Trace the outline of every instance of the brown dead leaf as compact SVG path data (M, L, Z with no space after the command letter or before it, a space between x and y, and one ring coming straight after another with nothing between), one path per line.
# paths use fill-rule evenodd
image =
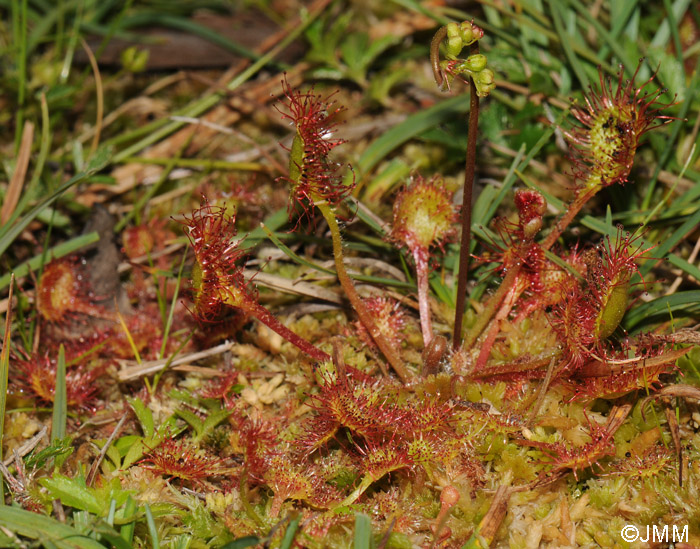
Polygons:
M26 177L32 146L34 131L34 125L31 121L26 121L24 126L14 172L6 192L0 213L0 225L4 225L9 219L17 206Z

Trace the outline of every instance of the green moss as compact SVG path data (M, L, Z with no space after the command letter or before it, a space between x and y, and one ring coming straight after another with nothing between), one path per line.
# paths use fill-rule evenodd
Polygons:
M510 472L515 480L532 481L536 476L536 467L531 460L526 455L526 448L510 443L495 451L492 447L491 453L498 458L494 466L495 470L501 473Z
M552 509L552 505L547 503L538 506L535 510L533 514L535 520L542 520L547 517L550 513Z
M592 479L586 482L589 489L588 493L590 497L590 504L597 509L607 511L619 504L624 493L626 485L625 479L621 477L609 477L605 479Z
M499 382L495 384L481 383L472 383L465 387L466 391L464 396L471 402L481 402L486 400L492 404L498 409L502 404L502 400L505 393L506 385L504 382Z
M415 546L412 541L409 537L404 534L397 532L391 532L384 546L388 549L411 549ZM384 536L382 535L380 536L375 536L375 544L379 544Z

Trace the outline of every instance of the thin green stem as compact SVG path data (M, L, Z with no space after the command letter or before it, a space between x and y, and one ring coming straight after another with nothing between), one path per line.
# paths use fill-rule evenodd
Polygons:
M334 213L328 203L319 201L316 205L328 223L331 234L336 272L340 283L361 322L368 332L396 373L404 383L410 382L411 377L399 356L397 351L383 336L356 290L354 285L345 268L342 247L341 233Z

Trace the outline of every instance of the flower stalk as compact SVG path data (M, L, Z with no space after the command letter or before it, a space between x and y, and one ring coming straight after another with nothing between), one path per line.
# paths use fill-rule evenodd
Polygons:
M453 22L439 29L432 39L430 51L431 64L436 82L442 88L449 87L450 79L456 76L467 78L470 84L470 106L468 124L468 140L466 153L461 216L461 234L455 315L453 334L453 350L461 346L463 319L466 300L467 282L471 242L471 229L473 188L476 160L476 142L478 133L479 99L488 95L495 86L493 71L486 67L486 57L480 53L478 42L483 36L483 30L471 22L466 21L459 24ZM470 55L464 62L457 57L465 46L470 46ZM446 39L445 52L446 60L440 62L440 46Z
M476 158L476 143L478 127L479 109L479 98L474 84L470 88L470 109L468 127L468 139L465 166L465 172L463 188L463 199L461 213L461 232L458 279L457 293L453 334L453 349L459 348L462 338L462 328L466 298L466 291L469 263L471 240L471 230L473 186ZM474 44L473 48L478 52L478 45Z

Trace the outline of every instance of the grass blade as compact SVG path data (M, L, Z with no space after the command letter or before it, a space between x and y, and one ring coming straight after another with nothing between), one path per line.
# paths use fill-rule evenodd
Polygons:
M141 128L136 132L121 136L120 140L132 139L136 135L146 135L142 139L115 155L115 161L120 162L164 138L184 126L186 122L171 122L169 117L156 121ZM308 25L313 22L322 10L317 10L316 12L310 13L306 19L296 27L278 44L251 66L236 77L226 86L227 90L235 90L266 65L273 59L293 41L301 35ZM221 100L221 93L217 92L192 102L174 115L195 117L207 111ZM117 140L112 141L116 145Z
M700 290L693 290L689 291L679 292L668 296L664 296L643 304L633 309L626 314L624 321L625 328L629 330L639 325L642 321L647 320L656 315L661 315L676 311L684 311L697 314L700 310Z
M176 306L181 286L184 266L187 255L185 251L183 255L178 273L176 284L170 306L168 316L166 321L162 338L163 340L158 358L163 358L167 347L168 339L174 316Z
M60 549L105 549L104 545L92 539L82 535L76 530L50 517L15 507L0 507L0 525L18 535L40 540L44 547L56 547Z
M28 0L14 0L11 4L12 26L12 31L13 42L17 47L16 60L17 72L16 76L17 80L17 103L15 149L19 148L21 136L24 126L24 111L27 88L27 30L29 25L27 24Z
M294 540L299 524L300 520L300 516L296 516L291 518L290 522L286 530L279 549L290 549Z
M92 539L82 535L75 529L52 518L15 507L3 506L0 510L0 525L14 533L32 539L40 540L44 547L55 547L59 549L105 549L104 545Z
M679 227L656 248L652 251L656 258L665 258L670 251L688 234L697 228L700 223L700 209L698 209ZM643 275L647 274L654 266L659 259L649 259L640 268L640 273Z
M123 525L120 529L120 535L127 543L131 544L133 540L133 536L136 524L135 520ZM138 508L135 500L129 495L126 501L123 513L123 519L129 519L135 516Z
M263 224L261 226L270 240L283 252L294 261L299 264L325 274L336 275L336 270L326 268L305 258L298 255L282 242L279 237ZM348 273L350 277L354 280L375 284L404 288L414 288L414 286L403 281L355 273Z
M5 319L5 324L2 349L0 352L0 462L2 459L2 445L4 437L4 424L9 374L9 357L11 328L12 306L14 283L14 273L11 277L8 299L8 306ZM4 481L0 476L0 506L4 505Z
M374 167L392 151L410 139L452 117L468 112L469 102L469 95L460 95L441 102L425 110L415 113L386 132L372 143L363 153L358 161L354 166L358 179L358 183L362 185L362 181ZM348 174L345 179L345 184L352 184L353 174Z
M637 0L622 0L611 4L611 19L612 27L610 31L610 37L617 40L620 34L624 29L628 34L630 27L634 28L635 19L631 19L638 4ZM609 52L609 47L605 44L600 50L598 56L601 58L606 58ZM638 26L638 19L637 22L637 28ZM636 33L638 33L638 27Z
M160 549L159 539L158 535L158 531L152 514L151 509L147 502L145 505L145 511L147 522L148 531L151 538L151 545L152 549Z
M356 513L355 518L354 547L354 549L370 549L371 537L371 524L370 519L367 515L360 513Z
M475 212L473 224L480 225L487 225L492 219L501 203L516 181L515 170L523 171L529 162L544 144L544 137L548 140L554 130L550 134L549 130L540 142L537 143L524 162L521 162L525 151L526 146L524 142L518 151L511 164L502 186L499 192L489 204L485 204L483 209L475 207ZM485 213L481 214L482 210Z
M564 28L562 17L560 11L561 7L558 1L554 0L550 0L551 12L555 29L560 39L561 46L583 89L589 88L589 81L583 68L580 64L571 46L573 41L573 37L568 36Z
M204 39L233 53L256 62L261 56L215 31L188 18L176 15L159 12L155 13L138 13L123 18L123 27L142 27L163 26L183 31Z
M666 145L660 156L652 177L647 187L646 195L642 205L642 209L646 210L650 208L656 183L659 175L671 155L677 148L676 141L683 126L683 120L688 112L695 99L698 89L699 80L697 70L700 66L700 59L696 64L696 72L686 91L687 95L678 114L678 120L671 122L672 128L667 137L666 141Z
M630 78L633 75L636 64L628 55L624 50L620 42L611 36L610 34L590 12L589 8L585 6L578 0L565 0L565 2L572 6L582 17L587 23L591 25L602 39L615 54L620 62L624 65L624 69Z
M662 0L666 11L668 26L670 30L676 57L680 63L683 63L683 51L679 34L678 23L677 23L673 7L670 0ZM676 6L680 6L682 9L681 13L683 13L687 7L689 3L687 0L681 0L676 2Z
M651 46L665 48L674 32L678 34L678 28L674 23L681 20L683 15L691 4L691 0L676 0L672 8L667 10L667 18L662 21L654 37L651 42ZM682 55L682 49L676 49L676 55ZM670 3L664 2L664 6L668 7Z
M680 257L674 254L669 254L667 259L671 264L680 269L685 273L690 276L694 277L696 281L700 282L700 269L695 265L689 263Z
M64 345L62 343L59 348L59 352L56 372L56 376L53 409L51 437L53 441L63 439L66 435L67 411L66 365Z
M300 256L294 252L287 246L267 227L261 223L261 227L269 239L292 260L299 264L320 272L327 274L336 275L335 271L324 267L305 258Z

